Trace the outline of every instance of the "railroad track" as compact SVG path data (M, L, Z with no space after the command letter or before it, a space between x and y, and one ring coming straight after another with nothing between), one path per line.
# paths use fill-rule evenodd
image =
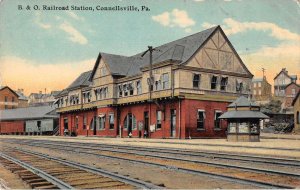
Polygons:
M117 174L100 169L54 157L48 155L22 149L17 149L7 148L0 153L0 163L2 164L12 171L16 173L33 188L44 189L85 189L95 188L116 189L134 189L138 188L147 189L161 189L162 187L146 182Z
M226 153L206 151L207 152L196 150L198 151L192 150L181 149L167 148L150 147L132 146L116 145L100 144L86 143L68 142L52 141L40 140L38 141L26 140L22 142L35 143L39 144L39 142L54 144L67 145L82 146L91 148L105 148L109 151L109 148L131 151L147 152L158 153L167 153L173 155L181 155L195 157L202 157L224 159L229 160L249 162L258 163L269 164L292 167L300 167L300 160L296 159L286 158L279 158L264 156L251 155L247 154L244 155L240 154ZM10 142L19 142L19 140L10 140Z
M95 152L91 152L90 147L81 147L71 146L60 144L55 144L39 142L38 144L27 144L30 146L34 146L47 148L60 150L92 155L104 158L116 159L135 163L142 164L175 170L177 171L196 174L209 176L211 177L224 179L230 181L246 184L250 184L261 187L266 188L294 188L300 185L299 178L293 178L295 177L299 177L299 174L284 173L284 172L279 173L275 173L281 175L272 176L268 174L259 174L255 171L257 169L251 169L251 172L247 171L247 175L243 173L246 177L242 178L235 175L242 172L239 170L245 171L245 168L240 167L236 167L232 170L232 166L222 165L223 169L219 169L211 168L203 170L197 170L192 168L186 167L180 167L180 165L173 165L161 164L165 162L143 161L147 155L136 155L140 157L131 158L124 156L124 152L122 156L118 155L108 155L102 154ZM259 176L267 180L260 180L259 177L256 177L256 179L247 178L246 176ZM265 170L264 173L270 173L274 174L274 172L270 171ZM179 161L190 162L187 160L182 160L174 159L173 160ZM275 183L270 179L275 179L275 181L281 181ZM292 186L284 181L294 184ZM286 174L293 177L288 177L284 174ZM226 175L222 173L230 173ZM165 159L164 157L159 159Z

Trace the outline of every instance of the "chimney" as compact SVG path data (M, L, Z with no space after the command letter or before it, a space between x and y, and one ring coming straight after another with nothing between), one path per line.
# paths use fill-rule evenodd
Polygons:
M42 94L42 91L39 91L39 94Z

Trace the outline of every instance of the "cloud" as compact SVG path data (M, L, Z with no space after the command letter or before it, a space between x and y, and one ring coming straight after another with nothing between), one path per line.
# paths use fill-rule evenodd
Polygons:
M8 85L14 89L23 88L26 94L33 92L38 92L47 88L47 91L56 90L61 90L65 88L78 77L81 72L87 71L92 69L95 61L94 59L89 59L81 61L75 62L65 62L61 63L49 64L38 63L34 61L20 58L13 56L7 56L3 57L0 57L0 75L2 79L2 85ZM11 63L14 63L14 67L11 66Z
M153 20L159 23L164 26L173 27L177 27L186 28L195 25L195 21L189 17L186 11L177 9L174 9L170 12L165 12L159 15L153 16L152 17Z
M292 32L273 23L265 22L240 22L235 20L231 18L227 18L223 20L224 23L222 27L223 28L226 35L231 35L244 32L251 30L261 31L266 32L270 32L269 35L279 40L295 40L299 41L300 39L300 35ZM207 28L208 28L213 24L209 23L206 22L202 24L202 27Z
M82 45L87 44L88 41L87 40L85 36L84 36L70 24L67 22L65 22L63 23L58 27L69 35L69 40L71 40L73 42L78 43Z
M185 31L187 33L191 33L192 31L192 29L190 28L186 28Z
M42 17L40 12L36 12L35 14L35 18L34 23L38 26L43 29L48 29L52 28L52 25L47 23L43 23L42 21Z
M196 2L204 2L206 0L193 0Z
M71 11L67 11L67 13L66 11L67 15L76 20L83 21L84 21L84 18L79 16L75 13Z
M156 16L152 16L152 19L157 22L164 26L169 26L170 24L170 16L169 12L165 12L161 14Z

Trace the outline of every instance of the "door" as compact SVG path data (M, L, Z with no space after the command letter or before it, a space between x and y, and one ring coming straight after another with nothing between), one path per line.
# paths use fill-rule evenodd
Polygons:
M144 112L144 137L147 137L148 136L149 128L149 117L148 112Z
M64 129L68 129L68 118L64 118Z
M176 110L172 109L170 110L171 118L171 127L170 128L171 132L170 136L173 137L177 136L176 135Z
M132 123L133 125L132 120L132 115L130 112L128 115L128 136L131 132L132 134Z
M92 122L93 122L93 135L96 135L97 130L96 132L97 129L97 125L96 127L97 121L96 123L97 118L95 115Z

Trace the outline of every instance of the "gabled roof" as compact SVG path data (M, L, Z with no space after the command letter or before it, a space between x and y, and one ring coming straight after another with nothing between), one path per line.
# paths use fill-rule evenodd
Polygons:
M55 107L49 106L40 106L38 107L30 107L13 109L1 110L0 115L0 119L1 121L14 120L24 120L33 119L52 118L58 118L58 115L56 114L53 115L53 110L55 110Z
M7 88L8 89L14 94L18 97L20 96L13 90L9 87L7 86L2 86L1 88L0 86L0 91L1 91Z
M282 73L288 77L288 78L293 79L295 79L293 80L297 79L297 75L288 75L288 74L285 68L281 70L274 78L274 80Z
M89 86L91 82L88 80L90 76L92 71L88 71L83 73L77 78L76 79L76 80L71 83L72 84L68 86L67 89L72 89L84 86Z
M300 88L300 85L299 85L294 82L292 82L286 86L285 86L284 90L285 89L291 85L293 85L293 84Z
M241 107L257 107L259 106L255 103L248 100L249 99L243 96L240 96L239 98L234 101L234 102L227 106L228 108Z
M190 60L195 54L218 29L220 29L220 31L224 36L242 64L243 68L252 76L250 72L246 67L240 58L222 30L220 26L216 26L205 30L183 38L170 42L160 46L156 47L152 54L153 64L171 60L172 61L177 61L178 64L184 64ZM150 61L149 52L148 52L142 57L143 52L132 56L127 56L117 55L100 52L98 56L95 64L89 79L91 81L102 58L106 64L107 64L112 75L133 76L141 73L141 68L148 66Z

